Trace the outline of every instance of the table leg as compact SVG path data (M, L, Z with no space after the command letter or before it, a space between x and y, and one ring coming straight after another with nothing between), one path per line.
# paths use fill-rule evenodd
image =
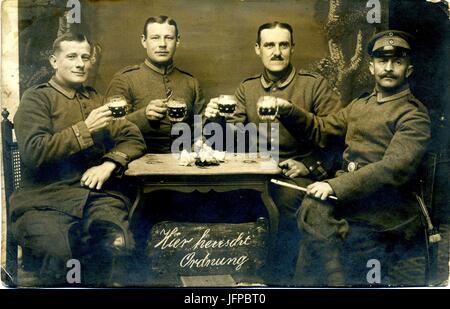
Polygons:
M270 231L272 235L274 235L278 232L279 216L279 212L277 207L274 202L269 193L268 181L266 181L265 188L261 192L261 198L268 212L270 225Z
M136 186L137 190L136 197L133 203L129 212L129 221L131 222L132 219L137 208L140 204L142 200L142 194L143 196L142 190L142 186L140 185L138 185Z

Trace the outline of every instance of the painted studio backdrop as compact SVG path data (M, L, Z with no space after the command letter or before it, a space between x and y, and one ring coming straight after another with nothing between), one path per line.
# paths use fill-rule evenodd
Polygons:
M48 81L53 74L48 60L54 39L67 31L84 32L94 44L97 60L88 83L103 95L114 74L126 66L142 63L147 53L140 43L144 23L149 16L166 15L176 20L182 38L175 56L175 66L199 79L206 101L221 94L232 94L243 79L262 72L263 67L254 50L258 27L263 23L275 21L286 22L292 25L294 32L295 51L292 61L295 67L318 72L326 78L345 104L365 91L371 91L374 83L368 71L367 41L375 32L390 28L408 31L416 36L415 72L411 80L412 93L429 108L432 121L432 144L429 150L437 154L437 160L434 166L433 216L448 227L450 202L449 194L449 136L448 121L450 108L449 91L449 13L427 0L382 0L378 1L358 0L114 0L80 0L80 9L80 22L68 23L66 16L69 9L67 0L18 0L19 56L19 73L20 95L31 86ZM19 100L3 100L2 106L8 109L12 120ZM380 3L380 12L369 23L368 16L371 9L369 2ZM446 248L440 258L448 274L448 238Z
M145 56L140 40L145 20L151 15L166 15L176 19L180 30L181 42L175 57L176 66L195 76L200 82L207 99L225 93L233 93L242 79L262 71L261 64L254 51L258 26L264 23L277 20L290 23L293 27L296 46L293 62L296 67L317 71L327 77L346 102L372 84L367 75L367 61L364 47L369 37L378 29L384 27L387 21L387 3L381 0L381 23L367 24L366 17L370 8L366 8L367 1L323 1L317 0L251 1L233 0L221 1L199 0L186 1L180 0L165 1L161 0L115 1L81 1L81 24L67 24L63 15L66 8L66 1L24 1L20 1L19 15L21 92L32 85L46 81L52 73L47 59L51 49L51 45L57 34L71 29L85 32L97 46L98 63L90 82L100 93L104 92L114 73L126 66L142 62Z

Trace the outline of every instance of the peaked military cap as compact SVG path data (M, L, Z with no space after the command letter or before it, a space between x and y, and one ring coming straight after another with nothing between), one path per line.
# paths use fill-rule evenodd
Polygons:
M411 43L414 37L408 33L403 31L393 30L387 30L378 33L373 36L369 41L367 47L368 54L372 56L404 56L408 55L411 49Z

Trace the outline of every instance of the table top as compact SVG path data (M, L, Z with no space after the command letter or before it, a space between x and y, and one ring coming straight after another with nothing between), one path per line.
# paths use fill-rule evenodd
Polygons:
M126 170L125 175L130 176L181 175L197 176L212 175L242 175L246 174L259 175L273 175L281 173L281 171L274 160L266 157L261 157L256 154L245 154L241 153L237 154L231 153L225 155L225 162L221 162L220 165L214 166L201 167L196 165L190 166L185 166L179 165L178 154L148 154L138 159L131 162Z

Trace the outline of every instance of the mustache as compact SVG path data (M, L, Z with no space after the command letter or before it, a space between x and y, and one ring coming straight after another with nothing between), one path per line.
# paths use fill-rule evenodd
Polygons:
M281 61L285 59L280 55L281 56L274 56L270 59L273 61L276 60Z
M391 78L396 79L397 77L396 75L389 73L384 74L380 75L380 78Z

